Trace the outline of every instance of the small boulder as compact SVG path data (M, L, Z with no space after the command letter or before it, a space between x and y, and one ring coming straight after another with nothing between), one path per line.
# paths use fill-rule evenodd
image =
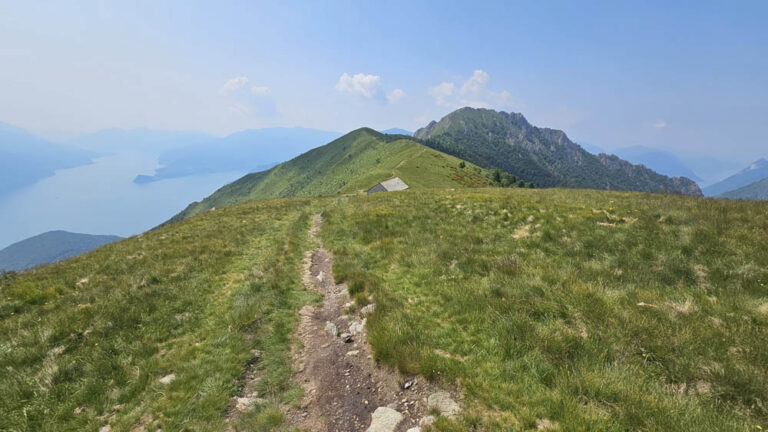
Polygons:
M435 423L436 419L433 415L428 415L419 420L419 425L422 426L427 426L431 425Z
M361 334L363 333L366 320L364 318L363 321L353 321L349 326L349 332L353 335Z
M427 403L429 410L435 409L439 411L441 415L451 418L456 416L460 411L460 406L453 400L448 392L442 391L429 395Z
M337 326L333 323L329 321L327 321L325 327L325 331L334 337L338 336L338 331Z
M403 418L403 415L399 412L391 408L385 407L378 407L372 415L371 423L366 432L394 432L397 427Z
M421 427L417 427L408 428L406 432L420 432L422 431Z

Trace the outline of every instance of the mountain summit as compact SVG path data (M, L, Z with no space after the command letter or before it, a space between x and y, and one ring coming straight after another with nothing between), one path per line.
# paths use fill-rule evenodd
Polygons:
M603 154L593 155L569 139L563 131L532 126L521 113L511 113L465 107L455 111L417 131L414 136L433 148L474 163L485 168L498 168L509 172L543 187L567 187L701 195L701 191L694 181L684 177L667 177L641 165L634 165L615 156Z

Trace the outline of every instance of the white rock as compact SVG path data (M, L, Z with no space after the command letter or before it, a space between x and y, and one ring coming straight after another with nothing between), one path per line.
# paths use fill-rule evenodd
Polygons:
M357 350L353 350L346 353L347 356L354 356L359 354L359 351Z
M172 373L163 377L159 380L160 383L168 385L176 379L176 375Z
M453 400L448 392L437 392L429 396L427 402L428 410L436 409L443 415L450 418L456 416L460 411L460 406Z
M375 310L376 305L374 304L370 304L366 306L362 308L361 307L360 314L363 316L367 316L373 313Z
M372 421L366 432L393 432L396 428L403 418L402 414L395 410L387 407L378 407L372 415Z
M353 335L362 334L364 330L365 322L366 324L366 319L361 320L363 321L354 321L350 324L349 328L349 332Z
M338 335L338 331L337 326L333 323L329 321L327 321L325 327L325 331L329 333L331 336L335 337Z
M422 426L427 426L431 425L435 423L436 419L434 416L430 415L424 417L419 421L419 425Z
M408 429L406 432L420 432L422 431L421 427L420 427L416 426L418 427L413 427Z
M236 397L236 409L241 412L249 411L253 406L255 402L255 398L247 397Z
M106 426L102 426L99 430L99 432L110 432L111 430L111 426L109 425L104 425Z

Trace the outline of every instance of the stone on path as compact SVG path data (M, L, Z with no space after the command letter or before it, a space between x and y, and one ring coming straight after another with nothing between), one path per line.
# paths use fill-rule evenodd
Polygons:
M424 417L419 421L419 425L422 426L427 426L431 425L435 423L436 419L434 416L430 415Z
M365 318L362 322L360 321L353 321L349 326L349 332L353 335L363 334L365 323Z
M371 424L365 432L393 432L396 428L403 418L402 414L395 410L387 407L378 407L372 415L372 419Z
M329 333L331 336L335 337L338 335L338 331L337 326L333 323L329 321L327 321L325 327L325 331Z
M453 400L448 392L441 391L430 395L427 402L428 410L437 409L440 413L440 414L450 418L456 416L460 411L460 406Z

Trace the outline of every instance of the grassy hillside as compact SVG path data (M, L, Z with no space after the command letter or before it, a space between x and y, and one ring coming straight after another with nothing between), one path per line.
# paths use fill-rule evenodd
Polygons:
M767 178L742 187L719 195L719 197L726 198L735 199L758 200L768 200L768 178Z
M324 146L312 150L269 170L248 175L220 189L201 202L193 204L171 220L180 220L213 208L251 200L287 197L314 197L363 192L382 180L399 175L411 188L436 188L488 186L490 182L482 169L468 163L463 169L459 167L460 160L422 145L403 135L386 135L364 127L352 132Z
M363 298L372 293L378 305L368 331L377 357L406 371L457 384L466 392L468 412L459 425L442 424L439 430L535 430L540 418L559 423L561 430L618 431L636 430L661 431L749 431L768 422L768 250L763 243L768 236L767 204L739 203L657 195L587 191L484 189L374 196L366 200L344 199L326 211L325 245L336 255L335 271Z
M62 231L51 231L20 241L0 250L0 271L19 271L39 265L54 262L81 254L107 244L120 240L119 236L81 234Z
M324 213L323 241L335 256L334 271L361 305L372 295L377 307L368 324L369 338L378 361L457 386L464 392L465 413L454 422L442 418L433 430L531 431L546 418L564 430L749 431L768 424L768 264L766 203L719 201L677 196L591 191L484 188L447 190L415 189L396 193L253 202L222 208L101 248L82 257L0 278L0 417L7 430L96 430L107 423L117 432L145 425L146 429L224 431L224 418L250 364L261 377L258 394L265 399L242 421L241 430L279 430L283 421L280 407L300 401L301 391L290 382L289 348L301 305L316 300L299 284L302 253L312 247L306 235L311 214ZM177 378L168 385L159 381L172 373ZM263 351L254 363L252 349Z
M414 136L425 141L428 146L487 168L496 168L504 170L543 187L565 187L701 195L701 190L692 180L682 177L669 178L641 165L633 165L614 156L593 155L571 141L563 131L533 126L521 114L500 112L488 109L461 108L417 131Z
M310 300L299 279L302 254L307 247L308 201L296 200L251 204L219 210L185 222L105 246L86 255L19 274L5 274L0 281L0 431L95 431L108 423L117 432L141 426L146 429L212 431L225 429L224 416L233 396L238 396L246 366L254 362L252 350L263 351L255 369L262 377L258 390L264 401L238 426L250 430L269 430L269 426L282 420L277 406L300 397L300 390L291 386L288 351L297 307ZM164 385L160 380L173 374L176 380Z

